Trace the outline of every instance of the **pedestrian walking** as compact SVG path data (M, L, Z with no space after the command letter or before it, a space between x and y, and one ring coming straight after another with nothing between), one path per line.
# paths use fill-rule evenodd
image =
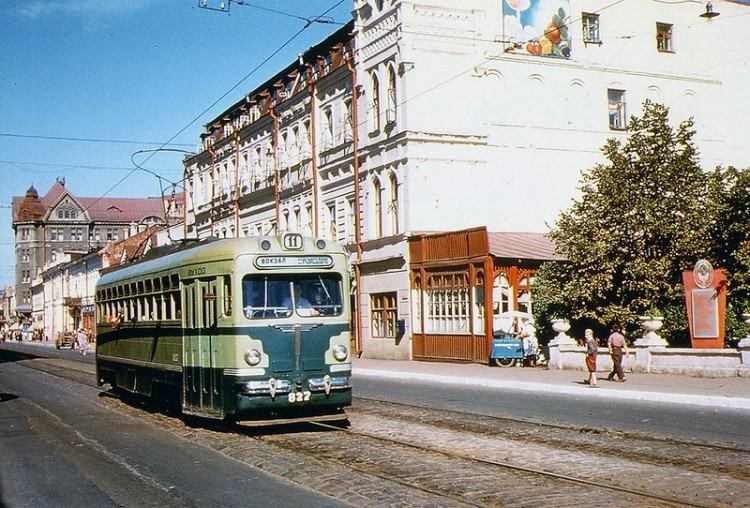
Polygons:
M76 340L79 349L82 355L86 356L88 349L88 343L87 336L85 332L82 328L79 328L77 332Z
M590 387L598 387L596 375L597 361L598 342L595 337L592 329L586 329L585 334L586 360L585 360L587 369L589 373L588 379L583 382L587 383Z
M610 381L614 380L616 374L619 382L623 382L626 380L622 366L623 354L626 358L629 354L626 340L619 325L616 325L608 338L607 343L609 352L613 365L613 369L609 374L607 379Z

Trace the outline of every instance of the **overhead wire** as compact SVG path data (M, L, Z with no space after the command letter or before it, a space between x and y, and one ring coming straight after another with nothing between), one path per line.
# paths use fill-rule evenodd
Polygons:
M0 133L0 137L24 138L33 139L59 141L85 142L92 143L126 144L141 145L158 145L162 144L161 142L145 141L108 139L92 138L85 138L58 136L25 134L13 133L3 132L5 133ZM169 146L193 146L192 144L172 143Z
M175 139L184 132L237 88L254 74L263 66L279 53L301 35L304 31L308 29L311 23L305 23L305 25L291 36L281 45L254 67L219 97L213 101L210 105L205 108L189 122L151 154L145 160L141 162L141 166L145 164L158 152L170 144ZM89 208L102 199L125 181L135 172L140 170L139 166L134 168L109 188L103 195L92 202L89 206ZM317 17L323 17L333 10L346 0L340 0Z

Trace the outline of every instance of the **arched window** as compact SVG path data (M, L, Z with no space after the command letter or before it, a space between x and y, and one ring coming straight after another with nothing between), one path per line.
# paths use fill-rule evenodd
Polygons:
M391 174L389 178L390 188L390 197L388 211L391 216L391 233L395 235L399 233L399 214L398 191L398 182L395 174Z
M388 124L396 122L397 107L396 84L396 73L393 65L388 65L388 80L387 97L386 120Z
M323 120L322 143L324 150L333 147L333 120L331 108L326 108L323 112Z
M291 231L295 232L299 232L301 223L300 218L301 211L299 206L295 206L293 213L291 228L290 227Z
M376 177L373 181L373 185L374 221L374 238L381 238L383 235L383 231L382 198L383 190L379 180Z
M290 137L290 156L292 159L292 163L295 164L299 162L300 156L300 148L299 127L295 125L292 129Z
M352 100L348 99L344 101L344 113L345 115L343 128L344 142L349 142L353 140L353 121Z
M370 116L370 132L377 131L380 129L380 106L379 85L379 81L374 71L371 75L371 87Z
M313 235L313 223L314 219L313 208L312 203L308 202L305 205L303 217L304 221L304 234L309 235Z

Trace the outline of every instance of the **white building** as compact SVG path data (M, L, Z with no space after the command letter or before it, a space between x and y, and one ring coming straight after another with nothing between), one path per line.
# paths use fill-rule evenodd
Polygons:
M330 238L351 246L357 290L357 345L367 357L485 360L492 331L493 315L508 309L531 309L534 268L554 256L542 236L575 196L581 172L602 161L600 149L608 138L625 138L627 117L638 114L646 98L669 106L675 122L695 117L696 143L706 170L718 165L749 166L742 125L750 112L745 86L750 77L750 64L740 49L746 45L750 6L727 1L713 3L656 1L622 2L559 0L422 0L354 0L354 21L306 53L206 125L198 155L186 160L188 236L244 236L295 230Z

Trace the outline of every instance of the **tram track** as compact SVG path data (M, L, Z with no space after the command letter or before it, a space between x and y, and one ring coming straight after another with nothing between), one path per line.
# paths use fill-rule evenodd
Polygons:
M585 427L574 427L535 420L469 412L440 409L442 414L452 414L468 420L477 418L477 417L491 421L502 422L540 429L546 429L553 431L573 432L582 435L592 434L596 435L605 433L660 444L668 444L678 446L688 446L706 450L736 452L745 455L750 464L750 449L745 448L735 445L697 440L687 440L632 431L624 432ZM361 402L383 404L396 408L400 407L409 409L435 411L433 407L417 404L391 401L369 397L356 396L354 402Z
M347 429L321 422L267 430L217 423L196 422L146 406L105 396L98 403L141 419L238 460L318 490L320 471L329 471L333 484L348 485L351 492L361 487L389 492L392 501L357 500L360 506L404 505L465 506L522 506L548 504L578 506L581 495L594 496L596 503L623 506L736 506L729 495L716 498L714 492L704 494L701 485L681 489L682 479L666 480L672 472L684 471L685 477L698 475L704 486L719 477L715 490L732 489L739 495L750 490L750 452L725 445L581 428L432 408L424 406L357 397L348 412L352 426ZM96 385L89 366L74 360L36 359L22 364L91 387ZM663 466L670 468L661 481L649 483L640 479ZM497 498L504 485L512 485L519 498ZM550 457L541 464L525 456L549 452ZM615 470L625 470L626 482L611 481ZM342 495L335 488L325 492L336 497ZM600 474L599 466L608 463L610 469ZM310 468L302 475L299 469Z
M390 438L355 431L320 422L311 422L311 425L332 430L339 430L357 436L373 439L391 444L413 448L425 452L436 453L450 457L521 472L534 474L542 477L565 481L575 484L599 488L639 496L644 499L660 501L679 506L685 506L703 508L708 508L708 505L698 504L680 498L657 495L608 483L591 481L584 478L560 474L549 471L527 467L516 464L485 459L471 455L458 452L451 452Z
M667 467L676 466L684 470L700 474L714 474L719 473L735 480L750 483L750 450L721 443L712 443L695 440L681 440L670 437L634 432L628 432L565 426L541 422L450 410L440 410L420 405L357 397L355 401L355 410L386 416L411 411L417 412L413 417L435 427L449 429L458 428L465 432L510 440L514 442L529 443L572 452L583 450L604 457L610 456L615 462L625 460ZM379 411L378 406L388 408Z

